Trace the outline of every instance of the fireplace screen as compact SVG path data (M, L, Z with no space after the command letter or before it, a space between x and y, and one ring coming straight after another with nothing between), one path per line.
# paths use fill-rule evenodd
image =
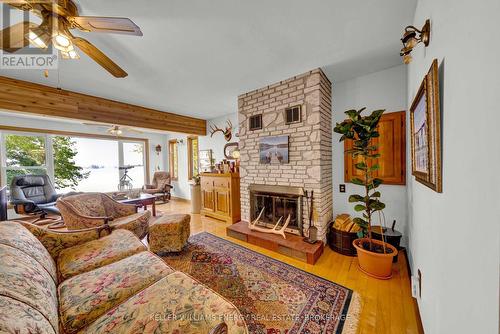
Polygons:
M264 209L259 225L273 228L278 221L282 216L282 225L290 214L291 219L286 232L302 235L302 196L255 192L254 191L251 195L251 219L253 220L257 218L262 209Z

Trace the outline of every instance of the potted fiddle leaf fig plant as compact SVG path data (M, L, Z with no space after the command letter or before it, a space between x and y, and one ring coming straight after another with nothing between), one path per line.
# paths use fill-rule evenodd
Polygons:
M333 131L342 135L339 141L353 140L352 149L347 150L344 154L350 154L356 162L354 167L360 172L361 176L349 180L354 184L362 186L364 191L362 195L354 194L349 196L349 202L354 203L354 211L362 213L362 217L357 217L352 220L362 229L358 233L358 238L352 242L357 251L360 270L369 275L381 279L389 279L392 275L392 259L397 253L397 249L389 244L372 238L372 224L376 214L380 215L386 205L380 201L381 193L377 189L384 181L374 176L374 172L380 168L375 159L380 157L378 146L373 144L372 139L379 137L378 126L381 117L385 110L375 110L369 115L361 115L365 108L358 110L349 110L345 112L347 119L335 126Z

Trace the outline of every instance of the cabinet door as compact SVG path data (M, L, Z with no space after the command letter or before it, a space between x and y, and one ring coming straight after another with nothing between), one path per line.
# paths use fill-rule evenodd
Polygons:
M216 188L214 189L215 201L215 212L219 214L229 216L230 214L230 193L228 189L222 188Z
M381 167L373 175L383 180L384 184L401 185L406 185L406 119L404 111L390 113L383 114L379 123L379 129L380 137L374 138L372 143L379 146L380 158L373 161ZM356 162L351 156L346 154L345 157L345 182L350 182L351 179L363 175L354 166ZM352 148L352 141L344 141L344 146L345 150Z
M209 190L203 189L201 190L202 204L202 209L210 211L214 211L215 210L214 201L214 194L213 190Z

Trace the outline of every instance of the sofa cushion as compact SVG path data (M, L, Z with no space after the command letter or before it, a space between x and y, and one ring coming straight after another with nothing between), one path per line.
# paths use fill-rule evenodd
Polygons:
M0 296L0 333L19 334L33 334L37 333L50 334L55 334L57 333L49 322L40 312L26 304L20 302L14 299L8 297Z
M174 272L163 260L149 252L142 252L108 265L71 278L65 281L58 287L59 297L59 310L61 324L66 333L73 333L84 327L108 311L133 295L161 279Z
M39 262L25 253L15 248L5 245L0 245L0 295L14 299L29 306L43 315L50 323L57 333L58 325L57 293L56 286L52 278Z
M40 263L43 267L51 276L57 285L57 277L56 266L54 261L46 249L38 239L23 226L21 224L13 222L2 222L0 225L0 244L11 246L25 253Z
M137 253L147 250L145 246L133 233L126 230L118 229L107 236L79 245L68 248L61 251L57 260L58 273L60 282L75 275L89 271L117 261Z
M80 332L82 333L181 333L185 334L194 333L207 333L220 322L225 321L228 325L229 333L247 333L245 322L236 307L211 290L181 272L174 272L126 301L108 312Z

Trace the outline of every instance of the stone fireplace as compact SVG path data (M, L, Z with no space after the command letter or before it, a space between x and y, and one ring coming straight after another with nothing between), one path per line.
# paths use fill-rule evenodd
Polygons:
M313 220L318 230L319 238L325 239L327 228L332 218L332 159L331 142L332 138L331 109L331 83L319 68L308 72L238 96L240 163L241 205L242 220L250 221L260 213L259 208L266 207L265 225L270 226L281 217L293 212L295 226L292 226L290 232L301 234L302 225L307 227L309 220L309 214L305 208L303 193L314 191ZM273 161L269 164L262 163L259 159L259 144L262 137L289 136L288 163ZM262 115L261 129L249 130L250 116ZM300 117L292 122L287 122L286 108L298 108Z
M303 189L299 187L279 186L272 186L251 184L249 188L250 192L250 216L252 221L257 218L262 210L264 210L259 221L261 225L268 227L274 227L281 217L283 222L290 216L290 223L285 231L293 234L302 235L303 200L302 200L304 193Z

